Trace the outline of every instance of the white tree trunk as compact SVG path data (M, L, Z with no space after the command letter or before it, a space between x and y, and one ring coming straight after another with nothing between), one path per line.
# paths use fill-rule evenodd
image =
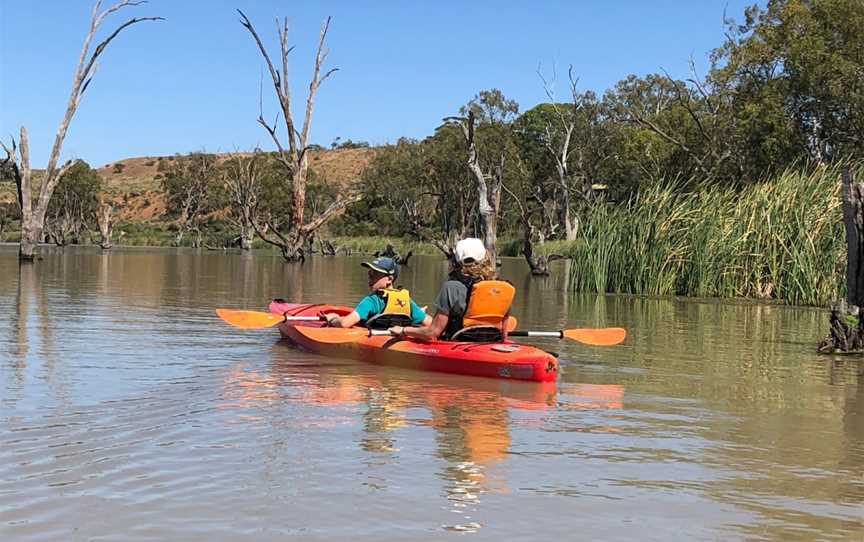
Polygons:
M37 245L42 242L45 225L45 218L50 200L59 181L74 162L68 162L58 170L57 165L64 140L72 119L96 69L96 60L112 40L124 29L136 23L149 20L161 20L160 17L131 18L119 26L95 48L88 58L91 41L105 17L126 6L134 6L140 3L129 0L123 0L99 12L101 0L95 3L92 13L90 26L81 49L78 65L73 76L72 86L64 116L58 128L35 206L31 200L30 195L32 190L27 137L25 128L21 127L21 149L20 158L14 154L16 146L13 140L12 150L3 145L7 155L7 161L13 160L16 166L16 182L22 218L22 233L18 257L22 261L31 261L35 258Z

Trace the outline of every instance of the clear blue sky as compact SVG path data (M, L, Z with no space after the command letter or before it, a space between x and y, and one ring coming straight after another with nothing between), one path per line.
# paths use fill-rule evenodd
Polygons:
M318 91L311 141L327 147L336 136L378 144L395 141L400 136L421 138L431 133L443 117L453 114L479 90L498 87L525 110L546 99L535 69L557 65L559 76L558 93L566 93L566 67L572 63L582 88L602 92L630 73L642 75L664 69L677 78L686 76L691 55L704 73L708 52L723 41L723 11L741 21L744 8L756 0L654 0L513 2L507 1L403 1L154 0L142 6L124 8L107 19L93 45L127 17L160 15L167 21L140 23L124 30L103 53L98 71L72 123L61 158L82 158L97 167L125 157L254 148L273 148L268 136L257 123L259 84L264 64L249 34L238 24L237 7L250 17L274 57L278 54L274 17L289 16L292 78L296 120L299 124L321 20L332 14L329 66L341 68ZM72 77L93 6L92 0L0 0L0 133L6 142L24 124L29 130L33 166L43 168L67 102ZM272 118L276 108L265 72L265 116Z

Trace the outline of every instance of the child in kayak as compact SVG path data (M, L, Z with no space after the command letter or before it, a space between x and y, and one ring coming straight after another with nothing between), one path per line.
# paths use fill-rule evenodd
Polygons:
M428 326L421 327L396 325L390 328L391 334L398 337L407 337L425 340L449 340L500 341L506 334L506 321L515 291L512 285L506 282L495 280L495 265L480 239L466 238L456 244L448 280L444 283L433 304L436 313Z
M368 268L368 285L371 293L362 299L351 313L341 317L333 312L323 315L329 326L346 328L361 324L374 329L386 329L394 325L428 326L433 319L410 298L409 291L394 286L400 269L392 258L381 257L369 262L362 262L362 266Z

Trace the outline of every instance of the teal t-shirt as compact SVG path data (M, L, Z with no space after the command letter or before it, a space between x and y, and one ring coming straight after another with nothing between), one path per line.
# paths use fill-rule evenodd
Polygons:
M385 307L385 301L379 295L372 293L363 298L357 305L354 310L358 313L364 322L375 316L382 313ZM420 325L426 317L426 313L412 299L410 302L410 317L413 325Z

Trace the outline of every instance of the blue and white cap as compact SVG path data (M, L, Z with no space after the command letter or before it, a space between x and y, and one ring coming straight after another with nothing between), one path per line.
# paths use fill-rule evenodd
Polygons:
M393 259L388 257L380 257L370 262L364 262L360 265L386 275L391 276L395 279L399 273L399 267Z

